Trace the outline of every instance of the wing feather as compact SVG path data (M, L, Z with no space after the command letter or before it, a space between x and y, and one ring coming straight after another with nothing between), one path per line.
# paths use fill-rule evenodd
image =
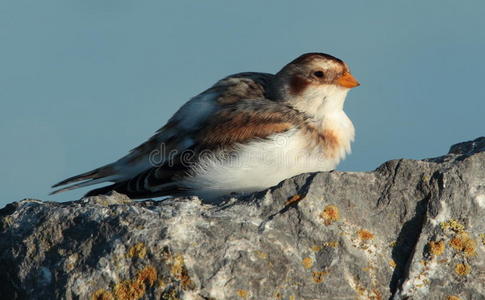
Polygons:
M189 173L191 167L196 164L198 155L203 151L221 151L258 139L263 139L301 125L307 119L302 113L267 98L268 83L274 75L261 73L240 73L223 79L182 106L173 117L146 142L131 150L129 154L113 163L97 169L67 179L54 186L61 186L76 182L79 183L54 192L59 192L111 180L115 184L90 191L88 196L113 190L124 193L133 198L141 198L165 195L182 190L182 186L177 185L180 180ZM162 152L156 164L151 159L151 155L157 151Z
M232 150L238 145L244 144L259 139L265 139L282 132L301 126L307 120L306 116L288 107L283 106L266 99L247 99L226 106L213 115L213 117L204 124L203 128L194 134L195 144L174 156L164 164L145 171L121 184L115 185L111 188L132 198L143 198L147 195L158 196L170 195L174 193L183 192L184 188L182 182L186 176L190 176L192 167L197 166L198 160L204 155L221 153Z

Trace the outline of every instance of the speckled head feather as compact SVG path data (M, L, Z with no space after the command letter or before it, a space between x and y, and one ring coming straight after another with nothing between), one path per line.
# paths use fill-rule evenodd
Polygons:
M343 65L346 64L341 60L331 55L323 53L311 52L313 53L307 53L300 56L295 59L288 64L299 64L310 60L323 58L327 60L331 60Z
M350 70L346 63L336 57L322 53L308 53L300 56L282 68L276 75L273 94L275 98L281 101L285 101L305 98L305 94L309 91L309 86L312 94L321 90L323 95L327 93L323 90L331 86L340 87L346 89L360 85L350 73Z

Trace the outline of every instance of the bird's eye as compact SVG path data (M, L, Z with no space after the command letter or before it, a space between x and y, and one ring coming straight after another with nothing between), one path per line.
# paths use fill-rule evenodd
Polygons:
M319 78L323 78L324 77L324 73L321 71L317 71L313 73L314 76Z

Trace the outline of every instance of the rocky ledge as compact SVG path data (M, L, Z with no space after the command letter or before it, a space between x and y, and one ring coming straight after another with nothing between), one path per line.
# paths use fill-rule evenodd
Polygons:
M45 202L31 199L9 204L0 211L0 295L5 299L322 299L485 299L485 137L455 145L446 156L423 160L394 160L385 163L373 172L330 172L305 174L289 179L266 191L245 197L227 199L217 205L205 204L195 197L153 201L133 201L121 194L93 197L65 203Z

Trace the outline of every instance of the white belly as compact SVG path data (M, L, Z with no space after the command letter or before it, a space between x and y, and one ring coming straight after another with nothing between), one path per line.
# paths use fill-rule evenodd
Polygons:
M197 194L208 199L233 192L250 192L259 191L275 185L283 180L303 173L333 170L342 157L329 158L324 155L322 148L316 147L308 150L308 142L301 132L294 129L287 132L276 135L270 139L255 141L248 144L239 146L234 157L228 158L217 158L211 155L202 160L192 171L193 176L182 183L192 189Z

